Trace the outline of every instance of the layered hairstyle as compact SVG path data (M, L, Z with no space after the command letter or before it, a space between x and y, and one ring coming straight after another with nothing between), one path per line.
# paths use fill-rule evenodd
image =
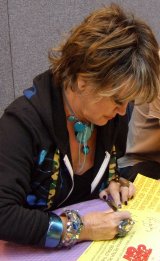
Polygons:
M135 99L137 97L141 98L141 102L150 102L157 96L159 88L159 82L160 60L158 53L159 47L151 28L144 22L127 13L117 5L112 4L108 7L104 7L91 13L80 25L71 31L69 36L65 43L61 44L58 48L50 50L49 54L49 58L56 83L61 86L69 87L73 89L77 88L76 81L79 74L85 81L93 85L93 88L97 95L110 97L114 96L118 96L119 102ZM120 98L119 93L123 93Z

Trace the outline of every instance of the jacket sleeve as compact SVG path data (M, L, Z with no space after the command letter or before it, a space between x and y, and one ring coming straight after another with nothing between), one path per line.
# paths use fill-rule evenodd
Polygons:
M31 135L19 120L18 118L8 114L5 114L0 121L0 239L23 244L36 245L44 246L45 244L46 236L49 224L50 216L46 213L40 210L32 209L25 208L26 196L31 190L30 185L31 175L34 165L33 159L34 157L33 140Z

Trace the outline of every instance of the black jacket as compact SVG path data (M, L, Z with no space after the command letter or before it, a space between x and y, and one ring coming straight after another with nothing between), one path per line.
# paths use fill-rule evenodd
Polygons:
M32 87L24 92L24 95L13 102L6 110L0 121L0 240L14 241L18 243L44 245L46 233L48 228L49 217L48 212L62 205L74 187L73 181L72 164L65 113L63 107L63 101L60 87L56 87L53 82L52 72L48 71L34 78ZM103 171L103 175L99 178L99 169L104 161L107 152L108 156L111 152L113 144L117 144L117 148L122 152L125 148L120 148L120 144L125 144L118 135L120 132L119 126L121 126L121 133L125 136L122 130L122 125L124 128L125 117L116 116L116 118L110 121L104 127L97 127L97 136L96 151L94 169L95 177L98 172L98 178L91 188L91 193L93 196L97 195L103 181L107 180L108 168ZM51 183L54 181L51 177L54 171L53 161L54 153L58 150L60 162L64 159L66 165L69 166L69 171L64 173L61 170L55 185ZM52 185L54 185L55 193L50 208L46 204L48 195ZM65 187L65 198L62 197L62 191ZM63 184L63 178L65 174L65 184Z

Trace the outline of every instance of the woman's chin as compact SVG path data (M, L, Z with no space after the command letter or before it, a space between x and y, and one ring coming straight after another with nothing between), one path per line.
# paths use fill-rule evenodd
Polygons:
M96 122L95 125L99 126L103 126L107 124L109 120L110 119L106 118L104 119L103 117L103 119Z

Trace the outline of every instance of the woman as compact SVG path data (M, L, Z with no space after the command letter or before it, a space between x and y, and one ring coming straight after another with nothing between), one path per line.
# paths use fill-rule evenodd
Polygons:
M111 212L99 212L89 213L82 217L75 211L68 210L60 216L55 215L51 210L74 203L98 197L99 193L104 199L110 194L113 198L116 205L120 207L134 195L135 190L133 184L121 179L116 172L116 155L122 155L122 141L119 135L124 127L126 107L129 101L135 99L138 95L140 102L149 102L155 98L158 92L159 76L159 68L158 45L151 30L146 24L127 15L117 5L111 5L94 12L87 18L72 32L65 44L60 47L57 53L51 52L49 57L51 64L50 70L36 77L31 88L24 91L24 96L19 98L7 108L0 122L0 233L0 239L23 243L48 247L72 246L79 240L112 240L122 228L121 221L131 220L129 211Z

